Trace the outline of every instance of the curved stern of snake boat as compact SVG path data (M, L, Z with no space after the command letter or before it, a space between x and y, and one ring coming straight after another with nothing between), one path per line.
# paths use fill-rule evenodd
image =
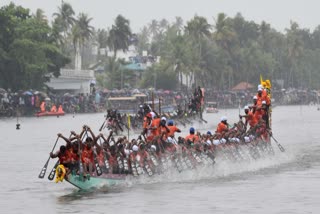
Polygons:
M83 176L72 174L71 174L66 177L65 178L66 181L78 188L82 190L88 190L95 189L103 187L107 187L108 188L110 187L119 185L124 183L126 179L126 175L117 175L105 174L98 177L96 176L87 176L85 179Z

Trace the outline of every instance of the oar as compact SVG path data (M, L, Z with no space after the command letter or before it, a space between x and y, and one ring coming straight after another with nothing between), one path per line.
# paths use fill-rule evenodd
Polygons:
M201 118L200 119L200 120L206 123L208 122L204 119L202 118Z
M273 136L270 132L268 132L269 134L276 143L278 147L281 152L285 152L285 150L282 146Z
M106 119L105 121L104 119L104 121L100 128L99 129L100 133L101 132L105 124Z
M48 177L49 180L53 180L55 176L57 166L59 165L59 160L58 160L52 169Z
M47 161L41 171L38 177L42 179L43 178L44 178L48 165L49 162L51 158L50 155ZM55 143L53 148L51 152L53 152L55 148L59 138L59 136L58 136Z

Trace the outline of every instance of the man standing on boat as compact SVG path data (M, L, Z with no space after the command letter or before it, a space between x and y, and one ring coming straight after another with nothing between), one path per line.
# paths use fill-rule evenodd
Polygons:
M239 116L241 120L243 116L244 117L246 121L245 122L245 128L247 128L247 125L249 122L250 128L254 127L257 123L258 122L254 116L253 112L249 110L249 108L250 107L246 106L244 107L245 115L239 115Z

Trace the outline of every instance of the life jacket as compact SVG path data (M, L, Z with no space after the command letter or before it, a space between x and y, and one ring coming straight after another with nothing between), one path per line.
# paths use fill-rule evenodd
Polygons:
M58 109L58 113L64 113L62 106L63 105L59 105Z
M67 151L63 154L60 153L60 151L58 156L60 164L65 164L70 162L70 159L68 151Z
M75 162L79 161L79 157L77 153L73 151L73 149L72 148L68 150L69 160L70 158L71 162Z
M40 106L40 108L41 112L45 112L47 110L45 109L46 105L44 101L43 101Z
M93 152L92 148L89 149L85 146L82 152L82 157L81 155L82 162L86 164L91 164L89 163L93 164L94 163L94 159Z
M56 169L56 177L55 182L57 183L60 182L58 181L63 182L63 180L66 174L66 170L64 166L61 164L59 164Z
M51 112L57 112L57 109L55 105L53 105L51 109Z
M97 156L95 157L97 157L97 161L99 165L100 166L104 166L105 165L104 160L104 155L102 151L102 149L98 154L97 152Z

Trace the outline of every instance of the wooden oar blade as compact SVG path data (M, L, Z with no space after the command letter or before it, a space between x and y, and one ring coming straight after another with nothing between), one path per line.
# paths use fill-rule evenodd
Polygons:
M45 167L43 167L38 177L39 178L41 179L44 178L46 171L47 168Z
M50 158L49 156L49 158L42 169L38 177L39 178L41 179L44 178L47 168Z
M48 177L49 180L53 180L55 176L56 172L56 169L59 164L59 161L57 161L50 173Z

